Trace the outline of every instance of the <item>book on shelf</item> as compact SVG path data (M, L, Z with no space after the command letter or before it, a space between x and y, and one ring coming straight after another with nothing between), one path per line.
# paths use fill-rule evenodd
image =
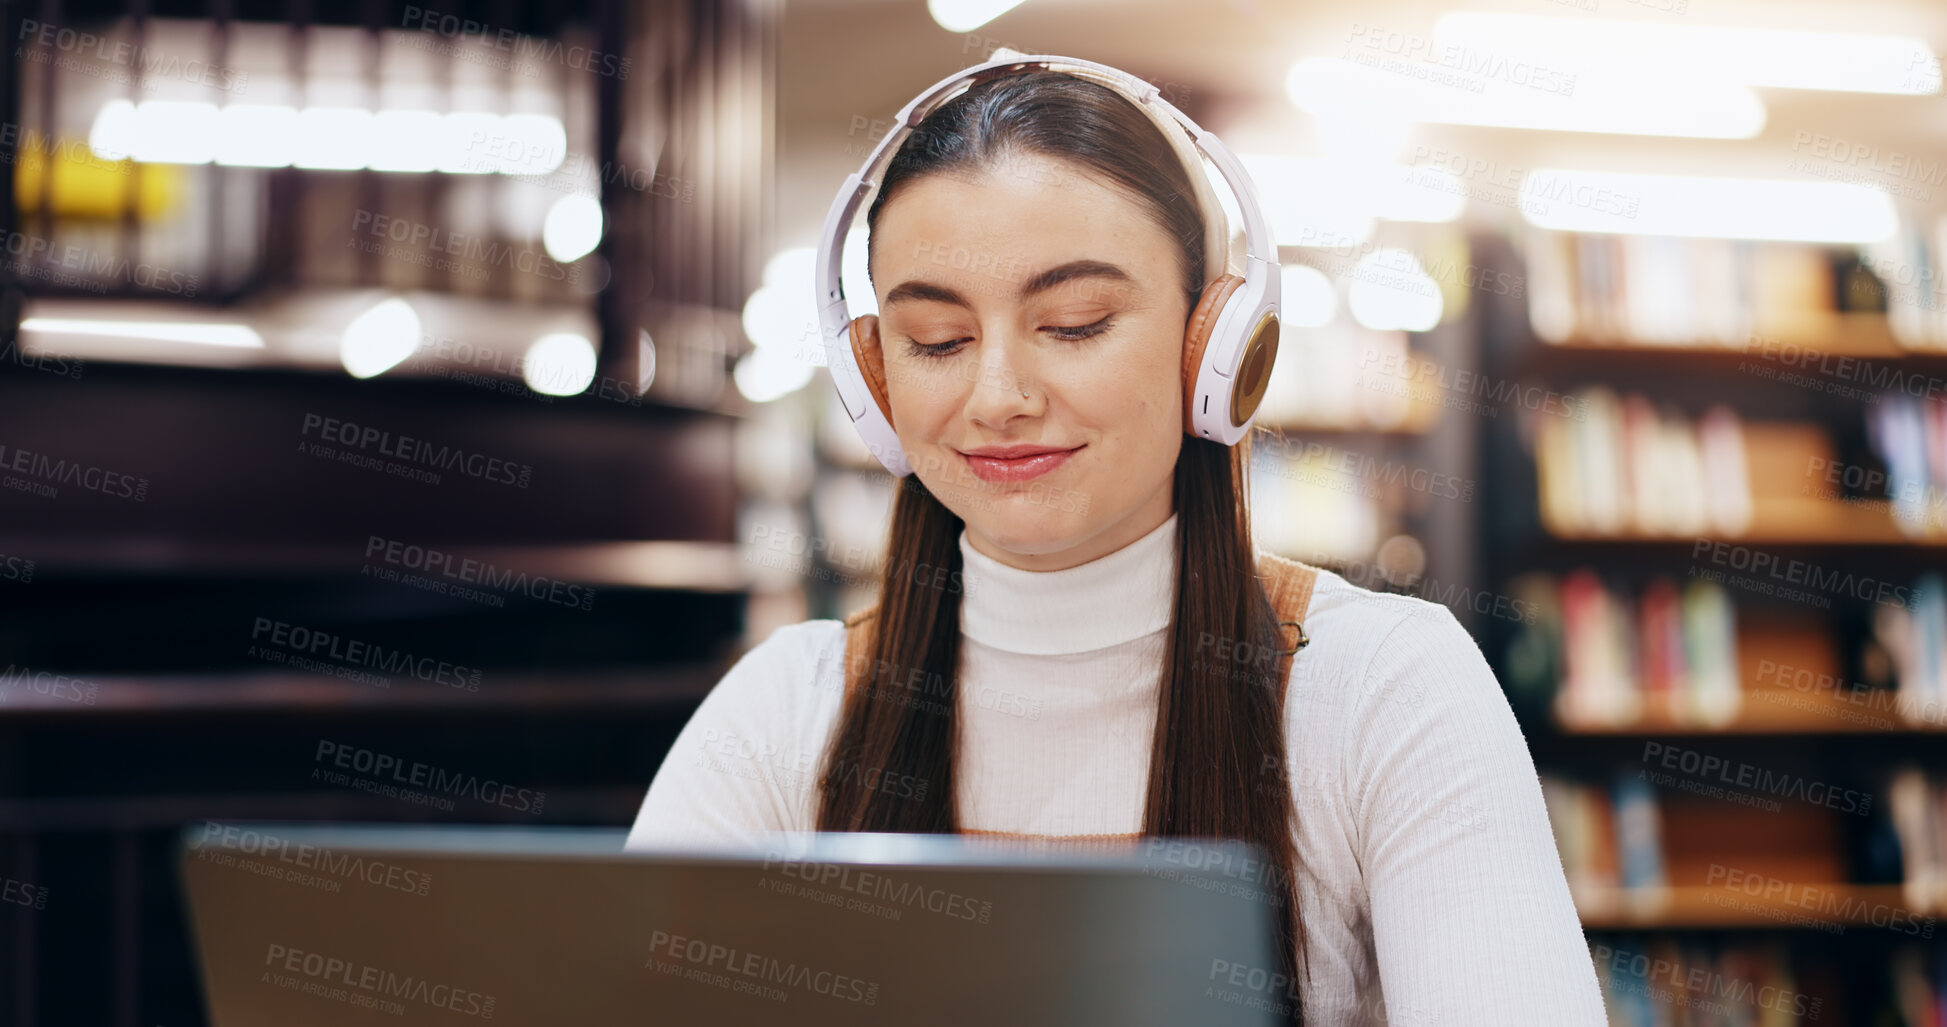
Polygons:
M1630 725L1650 716L1709 728L1735 720L1744 701L1736 611L1722 584L1696 577L1680 585L1671 577L1651 577L1633 597L1586 568L1577 568L1558 578L1540 573L1524 576L1512 589L1536 610L1535 622L1518 630L1514 646L1535 647L1521 636L1534 631L1559 638L1559 645L1541 645L1545 657L1510 661L1512 686L1533 694L1536 680L1557 682L1551 708L1558 722L1569 727Z
M1930 226L1913 220L1904 220L1894 237L1863 248L1862 263L1883 290L1885 307L1894 336L1912 348L1947 349L1947 258L1947 217L1941 217Z
M1872 1022L1878 1023L1898 1023L1908 1027L1947 1027L1947 949L1937 945L1904 946L1892 953L1891 966L1893 1000L1899 1019L1882 1018Z
M1873 452L1885 466L1885 471L1861 469L1855 476L1867 480L1883 480L1894 521L1905 535L1916 537L1947 532L1947 403L1906 393L1889 391L1878 396L1867 415L1867 433Z
M1666 881L1662 857L1660 816L1653 786L1638 773L1619 773L1608 785L1585 783L1550 773L1541 774L1543 793L1571 892L1581 909L1604 908L1626 895L1645 895L1664 887Z
M1889 809L1893 827L1898 839L1905 900L1915 910L1947 909L1947 778L1912 766L1904 766L1891 773L1887 788Z
M1909 601L1903 604L1880 603L1874 608L1873 639L1889 656L1897 692L1897 707L1908 722L1936 726L1947 726L1947 583L1937 571L1924 573L1908 593Z
M1820 1022L1830 1003L1822 989L1813 990L1796 971L1788 946L1778 941L1681 939L1665 936L1635 937L1590 937L1589 947L1611 1027L1693 1027L1706 1024L1745 1027L1773 1027Z
M1744 424L1730 408L1717 404L1694 420L1636 393L1620 395L1605 386L1593 386L1578 391L1569 407L1580 416L1537 418L1534 441L1541 519L1550 532L1559 536L1598 535L1693 536L1708 533L1738 535L1748 529L1753 517L1752 477L1746 455Z
M1931 236L1917 224L1907 223L1898 239L1867 247L1829 246L1784 242L1528 231L1523 247L1530 284L1529 314L1534 333L1546 343L1597 343L1662 347L1743 347L1761 336L1814 344L1833 335L1851 314L1884 314L1886 334L1902 349L1947 348L1947 302L1939 256L1947 240L1947 218Z

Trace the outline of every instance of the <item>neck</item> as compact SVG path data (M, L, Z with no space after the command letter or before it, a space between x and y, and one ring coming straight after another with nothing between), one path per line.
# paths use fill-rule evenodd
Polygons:
M963 536L977 552L998 563L1024 570L1042 572L1063 570L1096 560L1122 549L1174 516L1173 489L1167 482L1138 508L1079 543L1054 551L1005 547L968 522Z
M993 648L1020 654L1047 655L1082 653L1117 645L1163 630L1170 622L1175 606L1177 570L1177 518L1172 514L1126 546L1093 560L1054 571L1028 570L995 560L976 549L970 531L960 535L965 590L961 605L961 628L967 638Z

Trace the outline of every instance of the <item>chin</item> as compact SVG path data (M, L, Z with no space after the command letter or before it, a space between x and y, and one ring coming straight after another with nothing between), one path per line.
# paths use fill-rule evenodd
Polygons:
M996 508L974 510L972 518L963 518L969 525L1002 548L1024 555L1041 555L1063 551L1083 542L1089 535L1082 516L1048 506L1039 495L1031 496L1025 491L994 498Z

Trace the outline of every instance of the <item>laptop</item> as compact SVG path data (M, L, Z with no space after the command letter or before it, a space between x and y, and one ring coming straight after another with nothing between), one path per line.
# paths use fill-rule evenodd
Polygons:
M623 852L626 830L513 827L207 823L186 828L179 853L207 1007L213 1027L342 1025L720 1025L1002 1024L1031 1026L1271 1025L1297 992L1274 957L1272 891L1256 850L1237 842L1142 840L1120 848L1025 848L956 835L800 834L741 850Z

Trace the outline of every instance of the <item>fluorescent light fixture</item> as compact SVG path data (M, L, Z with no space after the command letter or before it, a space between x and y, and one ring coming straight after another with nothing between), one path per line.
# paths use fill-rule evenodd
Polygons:
M1597 74L1545 68L1497 55L1455 68L1410 56L1395 58L1380 52L1368 63L1337 58L1305 58L1293 64L1286 81L1288 97L1301 109L1320 117L1439 123L1561 131L1705 138L1754 138L1765 124L1765 105L1747 86L1719 80L1670 77L1639 71L1631 75Z
M214 159L220 165L250 167L285 167L291 165L298 146L298 111L290 106L241 104L222 108L218 121Z
M356 170L367 167L374 152L374 115L371 111L344 107L312 107L303 110L298 114L293 165L299 168L319 170Z
M372 126L376 139L369 166L372 170L390 172L430 172L438 170L444 127L444 115L428 110L380 110L374 117Z
M1339 246L1361 242L1371 234L1373 219L1424 222L1449 222L1459 218L1465 206L1464 187L1447 172L1384 162L1287 155L1241 154L1280 246Z
M939 26L950 32L967 32L977 28L1019 5L1024 0L928 0L928 11Z
M1278 246L1341 246L1358 244L1370 236L1374 226L1371 212L1336 195L1319 180L1320 158L1269 154L1237 154L1257 191L1258 200Z
M789 355L770 349L755 349L740 357L732 371L733 381L741 395L752 402L763 403L772 401L804 387L813 377L813 364L792 359Z
M1878 187L1853 183L1676 176L1537 168L1529 172L1522 185L1520 205L1524 219L1539 227L1561 231L1831 243L1871 243L1892 237L1898 229L1898 215L1890 196Z
M389 370L413 355L419 349L421 338L421 321L411 305L401 298L394 297L382 301L358 316L345 328L340 341L340 362L347 372L358 378L370 378Z
M484 148L495 162L494 170L502 174L525 175L547 175L560 168L565 160L567 145L564 126L557 118L532 114L512 114L501 118L497 136L484 139L469 139L469 143L476 148Z
M125 99L114 99L105 103L97 113L89 133L89 146L95 156L109 160L128 159L135 144L138 130L134 103Z
M124 99L105 103L90 130L90 146L98 156L110 159L128 157L144 162L195 164L208 163L214 158L218 133L218 110L212 103L150 100L135 105Z
M811 247L791 247L777 253L765 264L763 284L748 297L741 317L746 336L757 346L775 351L784 357L814 366L824 366L825 358L818 319L814 269L816 253ZM848 263L854 243L862 250L864 243L864 231L856 228L848 234L840 265ZM855 317L865 312L847 280L848 307ZM871 294L868 288L863 295L869 300Z
M546 175L561 169L567 157L566 131L559 118L540 114L443 113L414 109L370 111L358 108L321 106L301 110L279 105L236 104L219 110L213 104L115 99L102 104L89 131L89 147L99 158L157 163L202 164L258 168L294 166L307 169L469 174Z
M264 341L254 330L242 324L180 322L150 322L34 317L28 317L19 326L23 332L121 338L243 348L264 348Z
M766 264L762 273L762 284L809 288L814 276L816 252L812 247L791 247L778 252Z
M490 113L456 112L445 116L442 126L438 170L445 173L466 174L493 173L500 163L490 151L487 142L497 137L500 124L499 117Z
M743 308L741 320L746 335L756 347L784 353L797 359L810 360L821 351L815 296L808 275L800 284L762 285L749 296Z
M535 392L546 395L571 396L584 392L594 380L597 366L596 346L586 336L572 332L557 332L541 336L532 343L524 356L521 367L524 381Z
M876 297L868 272L868 230L862 227L855 227L848 232L841 253L841 283L848 309L852 316L878 313ZM815 298L817 290L815 286L807 286ZM808 271L806 281L811 281Z
M1355 320L1366 328L1377 330L1427 331L1438 324L1444 308L1443 298L1437 283L1426 273L1414 254L1402 249L1379 249L1361 259L1355 266L1348 291L1347 304Z
M1330 322L1336 314L1337 296L1332 281L1322 272L1308 265L1289 264L1281 267L1280 320L1285 324L1296 327L1320 327Z
M604 225L603 212L599 203L591 197L579 194L571 194L560 199L551 206L545 218L542 235L544 247L551 258L563 263L575 261L593 251L601 241Z
M1930 95L1941 90L1940 64L1925 40L1910 36L1759 28L1465 11L1445 13L1434 26L1435 41L1450 53L1482 55L1482 60L1534 57L1583 69L1601 66L1643 78L1708 78L1751 86L1891 94Z
M1411 136L1412 128L1410 122L1348 117L1343 115L1326 114L1314 117L1314 132L1325 153L1331 157L1350 160L1389 162L1397 159Z

